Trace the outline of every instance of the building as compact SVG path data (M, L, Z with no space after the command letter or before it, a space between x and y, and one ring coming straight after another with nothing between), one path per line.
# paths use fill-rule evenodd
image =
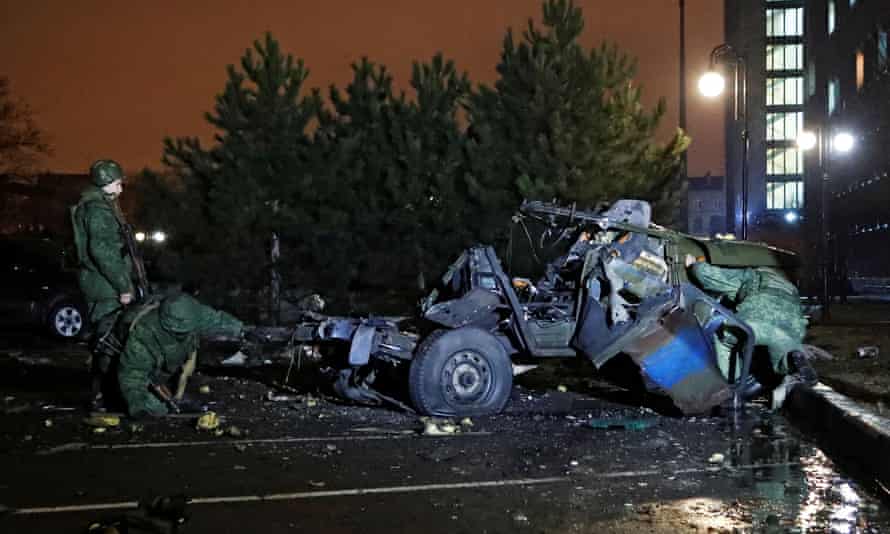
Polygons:
M812 4L801 0L725 0L725 26L726 42L732 49L723 63L731 80L735 77L738 82L728 84L731 90L727 100L726 185L727 231L741 237L744 215L749 240L763 241L801 252L804 248L803 244L806 197L803 154L795 144L804 123L806 12ZM743 215L744 194L743 163L747 160L747 214ZM747 159L742 148L748 143Z
M806 180L817 187L811 187L806 199L812 214L809 232L825 245L823 255L833 282L833 292L842 293L849 287L862 293L877 287L887 291L890 278L890 249L887 245L890 234L890 180L887 175L890 170L890 76L888 72L888 33L890 29L890 2L883 0L808 0L806 22L808 29L806 41L807 72L805 120L806 128L820 133L821 146L806 158ZM844 154L828 140L843 130L851 134L857 143L848 154ZM826 207L824 229L820 218L823 193Z
M709 174L702 177L689 177L687 195L687 231L693 235L708 237L712 237L726 232L726 200L725 181L723 176L713 176Z

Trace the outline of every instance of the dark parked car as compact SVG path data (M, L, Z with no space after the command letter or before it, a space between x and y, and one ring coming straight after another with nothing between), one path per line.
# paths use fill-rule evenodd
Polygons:
M68 265L69 261L62 246L48 239L20 237L0 237L0 323L8 327L38 327L60 338L77 338L85 333L87 326L87 315L84 302L77 284L77 271Z

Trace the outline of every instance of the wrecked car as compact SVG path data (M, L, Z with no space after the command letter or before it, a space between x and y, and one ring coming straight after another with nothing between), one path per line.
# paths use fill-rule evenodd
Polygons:
M371 402L389 399L375 389L375 380L387 369L403 370L411 403L420 413L442 416L461 416L499 413L510 397L515 363L544 358L588 358L598 369L620 355L633 361L647 390L667 397L684 413L700 413L727 401L738 403L750 372L754 340L749 327L730 310L688 282L684 260L688 254L717 265L735 267L767 266L788 269L797 260L792 253L757 243L696 238L652 224L650 204L637 200L622 200L601 211L582 211L539 202L524 202L514 221L539 220L575 238L569 252L548 263L546 275L534 282L526 278L509 278L492 247L480 245L465 250L443 276L439 285L421 303L418 316L408 323L382 318L315 317L298 325L291 337L301 343L342 344L347 362L333 388L345 398ZM732 329L741 340L725 376L715 363L716 333L721 329Z

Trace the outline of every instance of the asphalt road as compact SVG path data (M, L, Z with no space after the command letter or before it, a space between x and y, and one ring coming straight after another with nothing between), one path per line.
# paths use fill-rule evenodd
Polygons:
M190 518L181 532L550 532L662 532L803 531L878 532L890 530L890 509L869 490L848 479L820 450L797 433L781 415L765 413L757 404L738 416L682 418L664 416L634 404L634 398L590 380L569 381L568 392L559 392L553 374L534 371L517 385L505 415L475 419L457 434L422 436L419 418L385 407L345 406L317 394L273 402L267 399L267 378L283 376L284 369L273 365L247 371L206 368L192 383L211 387L204 399L224 417L222 436L196 430L192 419L165 419L123 424L98 434L85 424L78 404L85 379L82 347L27 343L22 346L8 340L0 346L0 384L4 396L0 418L0 503L8 509L0 519L1 532L80 532L93 521L119 516L133 509L138 501L157 495L187 495ZM652 426L639 430L620 427L627 422ZM596 429L589 424L608 421L614 428Z

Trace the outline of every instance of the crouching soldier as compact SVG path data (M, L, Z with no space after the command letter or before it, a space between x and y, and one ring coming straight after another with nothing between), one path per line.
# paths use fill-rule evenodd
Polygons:
M815 383L817 378L802 349L802 342L805 335L806 320L802 312L798 290L785 276L776 269L764 267L754 268L733 268L717 267L704 262L697 262L690 256L687 260L693 280L705 291L721 298L727 298L735 310L737 317L749 325L754 334L756 347L764 347L769 355L769 367L776 379L781 379L793 371L797 373L796 377L807 383ZM728 374L731 347L734 343L730 333L723 344L718 343L718 365L724 374Z
M200 334L218 333L230 336L240 336L243 331L243 323L226 312L214 310L186 294L179 294L165 299L155 306L145 308L130 324L123 351L120 356L117 375L121 394L128 414L135 417L165 415L176 406L174 397L182 395L185 384L182 379L176 395L171 394L167 384L176 374L187 377L193 367Z

